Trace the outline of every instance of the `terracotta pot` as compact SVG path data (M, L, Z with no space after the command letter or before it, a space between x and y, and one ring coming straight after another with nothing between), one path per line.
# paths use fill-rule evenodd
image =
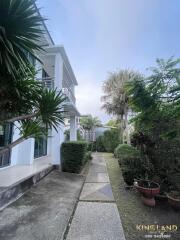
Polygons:
M167 195L166 195L159 194L155 196L155 200L159 201L160 202L167 202L168 200L168 199Z
M157 183L152 181L140 180L138 182L137 180L137 185L135 185L136 189L146 197L151 198L152 198L158 194L159 194L160 190L160 185Z
M180 210L180 198L175 198L168 195L167 194L169 204L176 210Z
M156 205L155 199L153 198L149 198L142 196L142 201L146 206L153 207Z

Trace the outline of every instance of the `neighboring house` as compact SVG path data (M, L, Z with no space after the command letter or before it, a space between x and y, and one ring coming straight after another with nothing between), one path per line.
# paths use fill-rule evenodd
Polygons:
M105 126L100 126L98 127L93 128L95 129L90 130L86 130L81 127L82 128L79 128L82 138L87 141L92 142L96 141L96 140L98 137L103 135L105 131L109 130L113 127Z
M95 136L96 140L98 137L103 135L105 131L107 131L113 129L113 127L107 126L99 126L101 127L96 127L95 130Z
M66 116L69 120L70 124L70 140L77 140L76 118L80 115L76 107L75 88L78 84L65 50L62 45L55 45L44 23L43 24L45 34L42 38L42 43L45 47L45 51L38 55L38 57L42 63L39 62L31 57L32 62L39 71L37 75L37 80L42 82L43 86L47 88L53 88L58 90L56 91L62 90L67 97L65 105ZM41 160L41 165L46 164L61 166L60 149L61 144L64 140L64 125L62 124L58 129L58 133L53 129L49 131L49 136L47 139L46 137L38 139L31 138L25 141L13 148L11 152L6 152L8 153L0 156L0 168L5 169L6 167L19 166L25 165L30 166L39 161L37 160ZM7 126L4 130L0 125L0 147L2 147L12 140L15 140L19 138L19 132L17 128L11 126ZM1 174L0 176L0 182L1 180Z

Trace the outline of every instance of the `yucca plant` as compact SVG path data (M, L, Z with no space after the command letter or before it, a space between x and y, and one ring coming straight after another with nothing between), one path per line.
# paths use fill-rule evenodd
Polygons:
M39 13L34 0L0 0L0 125L12 124L19 129L20 134L20 138L1 149L0 153L6 150L7 147L11 148L30 137L38 137L43 135L47 135L49 128L53 128L58 129L59 124L63 123L63 115L64 117L63 104L65 98L62 92L58 92L57 89L53 90L44 89L41 83L36 80L36 72L34 66L32 66L29 56L38 59L37 57L38 51L42 51L41 38L44 33L42 29L43 20Z
M29 54L36 58L35 52L43 49L40 42L43 32L41 27L43 19L37 12L37 9L34 0L1 0L0 3L0 57L0 66L1 76L9 74L15 77L18 70L24 70L29 62Z

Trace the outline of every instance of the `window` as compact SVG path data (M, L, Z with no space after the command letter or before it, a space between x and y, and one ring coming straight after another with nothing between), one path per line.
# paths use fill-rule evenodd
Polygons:
M34 158L36 158L41 157L47 155L47 138L45 137L40 137L36 139L35 139L34 154Z
M4 125L0 125L0 149L7 145L11 143L12 137L12 126L14 125L10 124L6 124ZM0 168L3 167L10 165L10 156L11 152L8 148L4 153L0 154Z
M42 78L49 78L49 76L47 72L43 69L42 70Z

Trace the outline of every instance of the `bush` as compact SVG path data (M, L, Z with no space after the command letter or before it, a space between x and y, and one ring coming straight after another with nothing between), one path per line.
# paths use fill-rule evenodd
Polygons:
M134 179L139 178L143 175L144 170L140 156L140 152L135 148L129 145L125 144L121 144L115 149L114 153L117 158L122 171L122 173L124 180L128 185L132 185L134 180Z
M92 151L88 151L85 153L84 160L84 164L88 161L92 159L91 152Z
M62 166L62 170L66 172L77 173L79 173L81 169L85 162L84 160L87 147L87 143L86 142L76 141L75 142L71 141L72 142L66 142L62 143L61 148Z
M92 151L96 151L96 147L95 149L96 143L94 142L88 142L87 145L87 151L94 152Z
M95 149L96 151L101 152L106 152L106 150L103 143L103 136L99 136L96 140L95 144L94 142Z
M118 146L119 142L119 134L117 129L110 129L112 130L108 130L104 132L103 139L102 138L103 142L103 145L105 149L108 152L112 152L112 154L117 146Z
M137 157L139 157L140 153L136 148L130 145L126 144L120 144L115 148L114 153L115 157L119 159L127 159Z

